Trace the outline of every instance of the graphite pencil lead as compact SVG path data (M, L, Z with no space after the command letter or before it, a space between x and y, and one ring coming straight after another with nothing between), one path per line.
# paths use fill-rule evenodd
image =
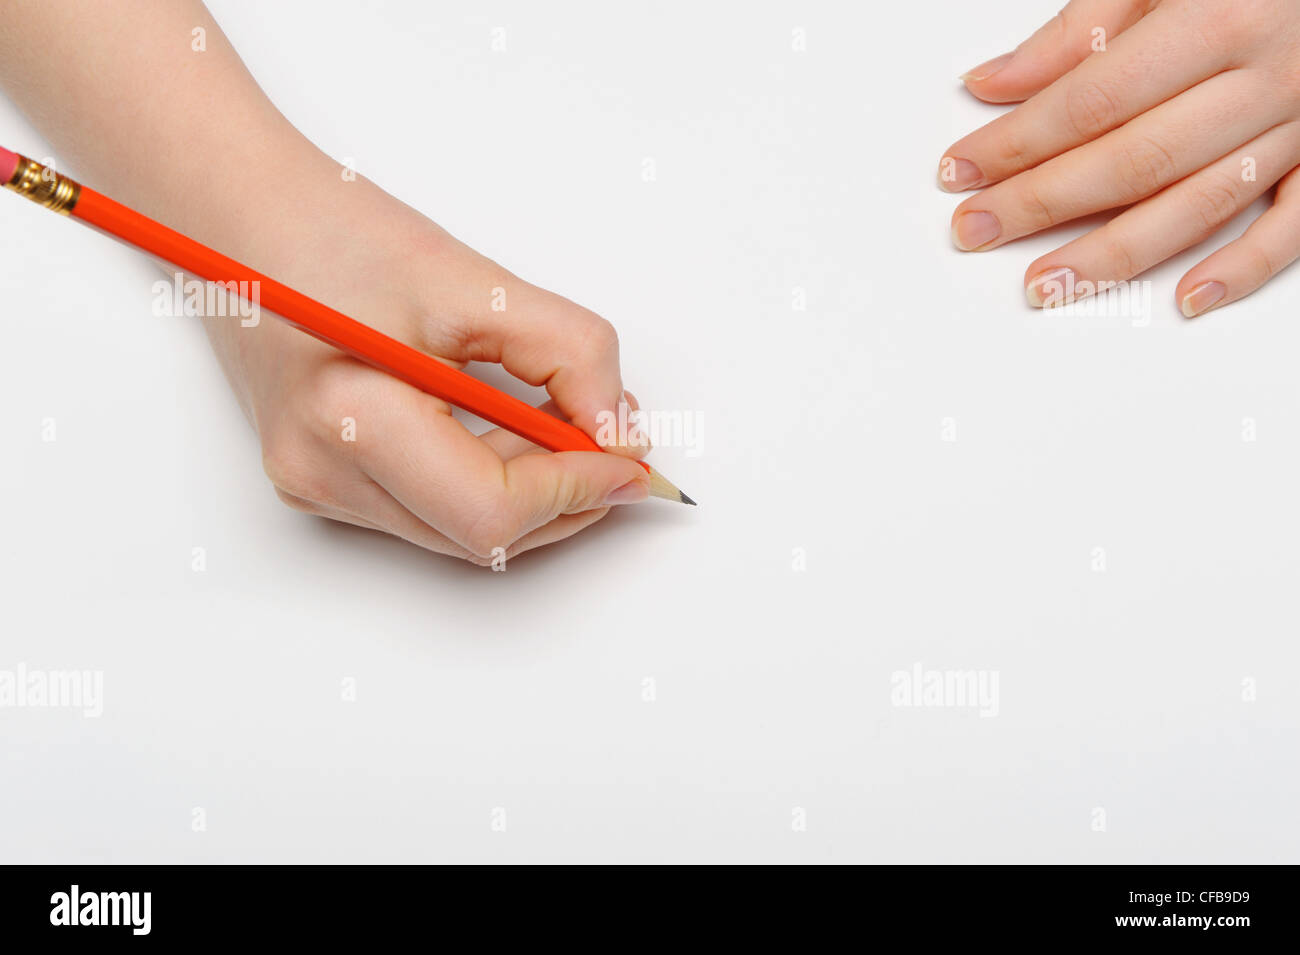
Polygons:
M695 502L684 494L661 474L653 468L649 468L650 486L650 495L656 497L681 503L695 505Z

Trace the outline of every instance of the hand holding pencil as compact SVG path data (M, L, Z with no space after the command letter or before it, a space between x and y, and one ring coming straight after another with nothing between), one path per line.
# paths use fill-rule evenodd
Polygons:
M611 506L642 500L652 492L691 503L638 460L646 448L634 443L596 451L601 416L637 406L622 384L613 326L583 308L516 278L362 178L349 181L270 106L200 2L181 0L161 5L132 0L100 13L60 0L9 3L0 14L0 78L51 140L121 204L88 187L70 199L52 194L67 178L44 176L52 205L201 276L216 281L260 278L262 304L329 345L274 320L249 328L227 318L203 319L218 356L262 442L265 466L281 498L296 509L401 536L427 548L485 564L569 536L604 516ZM548 389L551 418L455 370L468 361L499 362L516 377ZM125 7L133 35L152 34L156 55L121 58L110 42ZM477 438L450 416L452 402L504 426ZM0 182L40 175L15 154L0 150ZM134 128L125 131L106 120L111 100L134 97ZM209 40L202 58L170 39L203 23ZM77 86L77 108L44 112L70 82ZM91 70L69 70L56 46L95 61ZM52 38L40 51L22 39L31 30Z

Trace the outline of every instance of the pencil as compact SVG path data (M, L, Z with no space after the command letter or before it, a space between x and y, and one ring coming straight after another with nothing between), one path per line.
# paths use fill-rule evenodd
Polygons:
M57 213L77 219L207 281L236 284L233 288L259 288L259 303L295 327L388 374L551 451L605 451L584 431L357 321L32 160L0 146L0 184ZM638 461L650 476L650 495L691 505L695 502L647 464Z

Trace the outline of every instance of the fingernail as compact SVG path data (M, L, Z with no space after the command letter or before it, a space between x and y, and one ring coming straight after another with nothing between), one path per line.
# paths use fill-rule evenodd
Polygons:
M603 501L603 506L630 504L644 501L649 495L649 488L646 482L639 480L633 480L610 492Z
M999 221L991 212L964 212L954 221L951 233L953 242L961 251L972 251L993 241L1000 235L1001 229Z
M986 80L1005 67L1015 55L1013 51L999 56L980 65L961 75L959 79L964 83Z
M941 188L950 192L959 192L971 188L983 179L982 173L976 164L968 160L964 159L946 156L941 160L938 179Z
M1060 267L1044 271L1035 276L1026 287L1026 296L1030 305L1037 308L1056 307L1066 304L1073 299L1076 282L1075 274L1068 268Z
M1210 281L1197 286L1182 300L1181 309L1185 317L1193 318L1209 310L1222 301L1226 295L1226 287L1223 283L1216 281Z

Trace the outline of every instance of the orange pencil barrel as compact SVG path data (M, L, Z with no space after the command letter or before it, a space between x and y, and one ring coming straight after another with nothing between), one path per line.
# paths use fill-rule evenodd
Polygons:
M587 433L432 357L351 318L108 197L41 166L34 161L0 147L0 183L47 208L78 219L207 281L245 283L259 290L257 302L301 330L397 378L552 451L603 451Z
M257 283L260 304L303 331L414 386L553 451L602 451L587 433L434 358L353 319L257 271L211 249L91 189L83 187L70 215L143 249L203 279L218 282Z

